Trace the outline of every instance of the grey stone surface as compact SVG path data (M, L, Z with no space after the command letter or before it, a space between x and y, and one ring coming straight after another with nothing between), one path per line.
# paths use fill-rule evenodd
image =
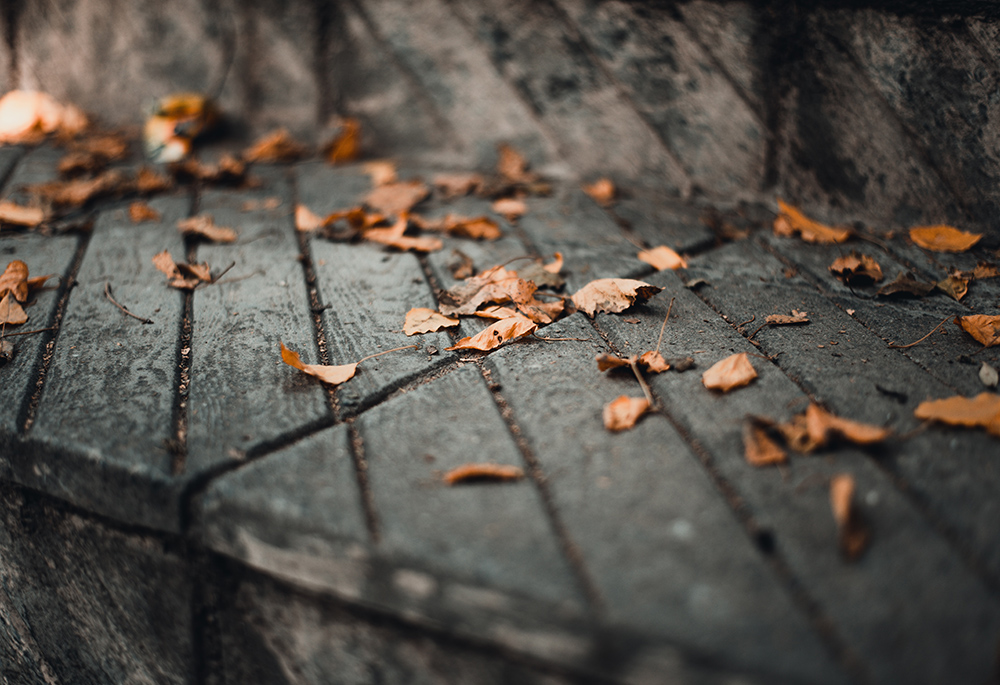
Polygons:
M45 685L47 676L51 680L51 676L47 665L41 655L30 633L30 627L24 622L4 590L0 588L0 666L0 682L4 685Z
M235 265L221 281L194 291L194 317L191 347L191 379L188 416L188 455L186 469L191 472L240 459L247 451L330 417L325 392L318 381L291 368L281 361L279 342L302 354L304 363L316 363L315 328L306 293L305 279L292 220L291 194L282 170L257 169L254 174L264 179L264 187L247 192L207 191L199 199L198 213L212 215L217 225L235 227L240 237L232 244L204 244L198 247L198 258L219 271L235 261ZM273 210L242 211L244 202L278 196L283 204Z
M792 307L809 313L810 324L802 326L766 327L755 336L762 354L780 355L775 362L813 398L846 418L890 427L901 435L915 429L920 423L912 414L921 401L951 396L955 392L915 366L897 350L889 349L880 340L798 278L785 278L779 261L745 242L714 251L712 257L692 263L690 276L706 278L713 284L699 289L699 293L731 322L745 321L756 315L759 320L772 313L789 314ZM999 513L989 494L1000 488L1000 471L995 467L996 440L982 431L932 429L910 441L893 439L878 456L924 500L930 503L935 516L957 530L963 543L973 548L989 569L994 583L1000 582L1000 551L995 543L1000 535Z
M590 0L562 0L561 5L637 111L674 154L695 185L723 197L755 194L764 176L766 136L763 124L754 111L743 101L723 70L717 68L671 7L639 7L625 2L594 2Z
M619 395L642 396L632 375L601 375L593 358L607 349L592 326L579 314L545 329L545 336L582 339L590 342L516 342L490 357L488 364L545 475L557 510L606 604L609 622L649 637L660 636L687 645L714 662L763 675L819 682L843 682L844 678L773 577L683 439L661 415L647 416L635 429L614 435L604 428L601 418L602 407Z
M176 438L174 412L184 301L184 293L167 287L165 277L152 265L152 256L166 248L177 260L183 260L184 242L174 225L190 213L190 198L177 197L154 200L151 206L162 214L162 221L134 225L122 209L105 211L96 223L61 323L61 331L31 431L32 441L45 446L46 459L35 459L29 472L38 477L27 482L78 505L126 521L170 529L179 529L178 497L170 481L175 457L168 444ZM147 325L118 311L105 295L105 284L109 284L117 301L137 315L154 321ZM69 477L71 467L78 475Z
M191 641L191 583L185 562L175 545L148 534L118 531L83 514L63 510L29 492L5 484L0 487L0 611L0 636L10 627L20 635L18 642L5 641L4 649L24 647L22 663L32 667L23 681L3 662L0 673L12 683L86 683L131 682L188 683L194 681L194 648Z
M659 189L628 186L622 191L625 195L613 204L610 211L624 226L628 231L651 247L665 245L680 253L703 249L711 245L715 237L701 218L703 210L678 202Z
M668 271L651 278L676 299L663 343L665 357L693 355L699 362L696 373L662 373L649 380L664 410L703 451L713 473L724 480L757 531L763 531L807 597L814 602L845 651L875 681L903 680L930 683L953 677L972 680L987 678L1000 624L1000 606L993 591L956 555L953 547L937 533L885 472L861 452L845 449L824 451L820 457L793 457L784 477L778 469L757 469L744 462L741 436L741 423L749 413L784 419L807 406L807 398L777 364L756 358L751 361L760 376L747 387L721 395L701 386L700 371L734 352L757 353L733 328L682 286L676 275ZM862 559L847 567L838 554L828 495L828 480L833 474L847 472L856 479L859 503L873 530L873 543ZM643 310L635 311L640 325L626 324L621 316L599 315L598 326L607 331L612 345L630 355L654 346L669 300L661 293ZM747 274L729 264L732 279Z
M0 148L0 181L6 181L9 173L13 170L15 165L24 154L24 150L19 146L4 146Z

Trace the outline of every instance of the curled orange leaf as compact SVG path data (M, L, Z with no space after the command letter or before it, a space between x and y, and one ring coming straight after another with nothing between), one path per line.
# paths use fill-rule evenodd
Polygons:
M492 463L477 463L473 464L467 464L451 469L442 476L444 482L450 485L473 482L486 481L509 481L518 480L524 477L524 471L519 467L511 465L504 465Z
M991 347L1000 344L1000 315L970 315L955 318L955 323L986 347Z
M282 361L288 365L331 385L335 386L350 380L355 374L358 363L342 365L309 365L302 362L298 353L287 348L282 342L280 345Z
M928 250L939 252L963 252L971 248L982 238L981 234L969 233L947 225L936 225L932 226L915 227L910 229L909 234L912 241L918 246Z
M670 248L665 246L659 246L639 252L637 256L639 260L649 264L659 271L670 269L675 270L681 268L687 268L687 261L676 252Z
M637 398L622 395L605 406L603 412L603 419L605 427L608 431L618 432L632 428L649 409L649 402L645 397Z
M798 233L802 240L809 243L830 244L845 242L852 234L851 229L831 227L808 218L798 209L778 199L778 203L780 211L773 224L775 234L784 237L791 237Z
M501 319L474 336L463 338L453 346L445 349L450 350L467 349L481 351L488 351L496 348L505 343L533 333L537 329L537 325L528 318L519 315L506 319Z

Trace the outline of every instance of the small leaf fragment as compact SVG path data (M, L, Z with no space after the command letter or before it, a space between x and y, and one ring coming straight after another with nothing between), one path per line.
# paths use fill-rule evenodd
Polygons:
M496 348L505 343L533 333L537 330L537 325L529 319L523 316L518 315L513 317L499 320L490 326L474 336L464 338L454 345L444 349L448 350L467 349L481 351L488 351Z
M327 160L332 164L341 164L356 160L360 155L361 124L359 120L352 118L348 118L342 121L341 131L326 147Z
M614 182L610 179L605 177L597 180L593 183L582 187L583 191L589 196L598 204L604 207L607 207L613 204L617 194L617 191Z
M984 392L971 399L960 395L942 399L922 402L914 411L915 418L931 420L951 425L970 427L982 427L992 434L1000 437L1000 395Z
M827 444L838 437L854 444L863 445L873 444L885 440L891 433L891 429L854 421L837 416L823 409L815 404L810 404L805 413L806 426L810 440L818 447Z
M306 155L306 147L294 140L286 128L281 127L257 139L252 146L242 153L243 159L249 162L285 162L294 161Z
M236 231L228 227L217 226L214 222L213 217L209 215L198 215L177 222L177 226L182 234L199 236L216 243L231 243L236 241L238 237Z
M804 242L823 244L832 244L845 242L852 234L851 229L831 227L808 218L798 209L778 199L779 213L774 222L773 228L776 235L786 237L792 237L797 233Z
M630 279L605 278L592 281L575 293L571 298L576 307L592 318L597 313L615 313L623 311L635 304L643 302L661 291L663 289L641 281Z
M850 285L868 285L883 280L883 274L881 268L877 262L867 255L852 251L849 255L837 259L828 267L829 271L839 279Z
M325 223L323 218L313 212L306 206L302 204L297 204L295 211L295 226L298 232L310 232L315 231L322 227Z
M12 202L6 201L0 201L0 224L4 223L31 227L36 226L44 220L45 216L44 211L39 208L22 206Z
M502 198L492 202L491 209L502 216L509 222L514 223L522 216L527 213L528 208L526 204L523 200L514 198Z
M431 309L425 308L412 308L407 312L403 327L404 333L408 336L433 332L446 328L456 326L460 323L459 319L447 317Z
M759 376L748 359L747 353L736 353L718 362L704 372L702 378L703 385L707 388L726 392L746 385Z
M483 184L483 177L479 174L473 173L438 174L433 177L432 184L446 200L467 195L476 190Z
M969 233L947 225L935 225L931 226L915 227L910 229L909 234L912 241L921 248L937 252L964 252L971 248L982 238L981 234Z
M810 323L810 321L807 317L806 313L795 310L792 310L792 315L774 314L769 315L764 319L768 325L796 325Z
M644 250L638 253L637 257L639 260L649 264L659 271L668 270L675 270L679 268L687 268L687 262L677 252L666 246L658 246L648 250Z
M317 378L321 381L334 386L341 384L352 378L356 372L357 363L336 366L330 365L309 365L302 362L298 353L291 350L284 346L283 342L280 342L281 356L284 363Z
M597 355L596 359L598 370L602 372L616 368L629 367L630 365L628 360L610 353L604 353Z
M524 477L524 471L519 467L511 465L504 465L492 463L477 463L473 464L467 464L451 469L441 477L449 485L485 481L509 481L518 480Z
M830 490L830 498L831 506L838 531L838 543L841 553L847 560L852 561L858 559L867 547L870 535L868 527L860 513L854 500L855 483L852 476L845 474L838 474L831 479Z
M610 431L617 432L632 428L649 409L649 402L645 397L637 398L622 395L605 406L603 412L603 420L605 428Z
M925 283L918 281L909 272L901 272L893 281L883 286L879 290L877 294L884 297L901 296L906 295L916 297L924 297L934 290L936 286L932 283Z
M993 367L984 361L979 369L978 376L983 385L988 388L997 388L998 384L1000 384L1000 377L996 368Z
M11 292L7 292L0 300L0 324L21 325L29 319L23 309Z
M744 422L742 435L743 439L745 460L750 464L758 467L784 463L788 460L787 452L783 449L768 435L766 427L758 422L749 419Z
M975 339L986 347L991 347L1000 344L1000 315L970 315L966 316L957 317L954 322Z
M385 184L377 187L366 196L365 203L373 209L388 215L396 215L408 211L431 194L429 187L418 181L404 181Z
M159 221L161 217L160 213L144 202L138 201L130 203L128 211L130 219L133 224L137 224L145 222L152 222Z

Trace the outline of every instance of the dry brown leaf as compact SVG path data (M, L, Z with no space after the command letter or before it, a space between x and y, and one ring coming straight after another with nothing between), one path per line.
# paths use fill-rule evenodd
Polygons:
M915 227L910 229L909 234L912 241L920 247L931 251L942 252L963 252L968 250L982 238L981 234L969 233L947 225L937 225L933 226Z
M4 271L0 276L0 298L8 294L12 294L17 301L22 302L26 301L29 289L28 281L29 271L27 264L20 260L14 260L9 262Z
M86 116L82 111L71 105L63 105L50 95L35 91L13 90L0 97L0 144L31 144L39 142L48 134L56 132L65 137L70 137L82 131L88 124Z
M460 323L459 319L447 317L431 309L425 308L411 308L406 315L403 328L405 335L410 336L437 331L446 328L456 326Z
M242 158L248 162L288 162L298 160L308 152L306 146L294 140L286 128L281 127L259 138L247 149L243 151Z
M778 203L780 211L774 222L774 231L776 235L787 237L793 237L797 232L803 241L811 243L826 244L842 243L852 236L851 229L831 227L820 223L808 218L798 209L778 199Z
M916 417L923 420L931 420L951 425L971 427L984 427L993 435L1000 437L1000 395L984 392L973 398L967 398L959 395L937 400L923 402L913 411Z
M925 283L918 281L910 274L902 271L893 281L885 285L878 290L878 295L887 297L908 295L915 297L923 297L930 293L935 288L935 284L931 283Z
M127 193L134 189L135 184L119 171L111 170L91 179L80 179L65 181L52 181L44 183L29 185L24 189L29 193L55 205L80 207L95 198Z
M39 208L21 206L15 203L7 201L0 201L0 223L12 224L33 227L41 223L45 219L44 211Z
M4 324L19 325L24 323L29 319L21 306L14 297L12 293L9 292L0 299L0 325Z
M196 264L175 263L167 249L153 256L152 261L153 265L168 277L168 286L179 289L190 290L196 288L201 282L212 283L212 278L208 263Z
M175 162L184 158L190 151L194 139L214 129L220 120L220 113L211 98L198 92L173 93L159 101L153 114L146 120L143 135L147 154L157 162Z
M394 162L386 160L376 160L363 164L364 171L371 177L372 185L376 187L390 184L397 181L397 170Z
M554 261L543 266L544 270L553 274L559 274L563 266L563 255L559 252L554 252Z
M517 311L508 307L496 306L490 306L476 311L473 315L483 318L498 320L517 316Z
M173 188L173 181L168 177L159 173L154 170L147 167L142 167L138 172L135 184L137 192L144 195L164 192Z
M427 252L437 251L443 248L443 243L438 238L422 237L413 237L404 235L408 225L408 217L404 211L394 226L387 228L375 228L366 230L363 234L365 239L404 251Z
M501 198L494 201L491 206L492 210L505 218L509 222L514 223L527 212L527 205L523 200L515 198Z
M1000 344L1000 315L969 315L955 318L955 323L986 347L991 347Z
M213 184L232 185L242 184L246 180L247 172L246 163L230 154L223 154L216 164L205 164L196 159L188 159L168 165L169 170L175 178L185 180L195 180Z
M161 217L160 213L144 202L138 201L130 203L128 211L130 219L133 224L137 224L149 221L159 221Z
M645 397L637 398L622 395L605 406L603 412L604 425L607 430L615 432L631 429L649 409L649 402Z
M597 203L604 207L610 206L615 200L617 192L615 185L609 178L601 178L591 184L582 186L583 191Z
M850 285L868 285L883 280L883 273L878 263L869 256L852 251L850 255L841 257L836 260L828 267L829 271L839 279Z
M596 356L596 359L599 371L603 372L611 369L629 367L630 361L613 354L607 353L603 353Z
M181 234L198 236L217 243L231 243L236 241L238 236L234 229L215 225L212 215L199 215L176 222Z
M680 255L670 248L665 246L659 246L646 250L640 251L637 256L639 260L649 264L659 271L668 270L675 270L679 268L687 268L687 262Z
M427 186L419 181L402 181L379 186L369 193L364 202L373 209L388 215L394 215L407 212L427 197L431 191Z
M324 219L313 212L309 208L301 204L297 204L295 211L295 225L297 230L301 232L312 232L324 226Z
M445 200L467 195L476 190L483 184L483 179L481 175L474 173L460 173L458 174L438 174L433 177L432 183Z
M957 272L950 274L944 279L935 284L937 288L959 302L968 292L969 280Z
M537 325L525 317L517 315L511 318L499 320L476 335L464 338L454 345L444 349L449 350L466 349L482 351L486 351L494 349L505 343L533 333L537 330Z
M738 353L719 361L703 373L702 382L706 388L727 392L733 389L747 385L758 375L749 360L746 353Z
M979 262L973 271L972 274L973 279L985 279L994 278L1000 276L1000 270L996 265L986 262Z
M548 324L553 322L562 314L565 309L565 302L561 299L548 302L541 301L533 296L526 301L517 303L517 308L522 314L536 323L541 324Z
M838 437L853 444L864 445L873 444L884 440L891 435L892 431L887 428L858 422L836 416L814 404L810 404L805 413L806 427L811 443L817 447L828 444Z
M358 363L342 365L310 365L302 362L298 353L288 349L282 342L280 345L282 361L288 365L316 378L325 383L334 386L344 383L355 375Z
M513 301L528 302L534 293L528 282L519 278L515 272L508 271L502 266L497 266L469 278L460 284L440 294L439 299L441 303L440 308L441 313L447 316L462 315L473 315L483 304L500 304Z
M598 313L615 313L623 311L635 304L643 302L661 291L662 288L637 280L607 278L592 281L575 293L571 298L576 307L591 317Z
M671 365L664 358L660 352L651 350L644 353L638 357L637 364L651 373L661 373L671 369Z
M746 461L750 464L758 467L785 463L788 458L787 452L776 443L768 434L766 427L748 418L744 423L742 434Z
M449 214L436 223L421 219L419 223L421 227L430 230L441 230L452 236L483 240L496 240L503 236L497 223L486 216L470 217Z
M265 210L273 210L279 208L282 204L282 199L274 195L266 198L258 200L247 200L241 204L240 211L245 212L251 212Z
M522 468L516 466L491 463L478 463L474 464L467 464L451 469L442 476L445 483L452 485L463 483L486 481L506 481L519 480L525 476Z
M360 155L361 131L361 124L359 120L352 118L348 118L342 121L341 131L326 147L327 160L332 164L341 164L356 160Z
M849 561L855 560L861 556L868 544L869 538L869 530L855 503L853 498L855 487L854 479L850 475L840 474L833 477L830 484L830 496L831 506L838 531L838 542L841 553Z
M502 143L498 147L499 156L497 164L497 172L504 178L514 183L530 183L536 181L537 177L535 174L528 172L528 164L524 157L512 147L506 143Z
M765 320L768 325L792 325L805 324L810 322L805 312L801 312L797 310L792 310L792 315L772 314L767 316Z

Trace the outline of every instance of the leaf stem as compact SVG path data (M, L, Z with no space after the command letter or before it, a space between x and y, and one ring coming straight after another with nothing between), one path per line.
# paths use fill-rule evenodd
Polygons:
M48 331L55 330L57 327L51 327L27 331L17 332L7 334L6 332L0 333L0 339L5 338L26 335L38 333Z
M144 324L154 324L152 320L137 315L128 310L128 309L115 300L112 293L109 281L105 281L104 293L107 299L125 314L140 321Z
M656 405L650 389L640 371L636 362L636 357L634 356L629 358L628 362L643 391L650 408L651 409Z
M360 364L362 362L382 355L401 350L414 348L418 348L420 346L417 344L403 346L387 350L374 354L365 357L357 361L356 364Z
M663 337L665 326L669 318L675 298L672 297L665 317L660 329L658 341L656 349L657 354L659 352Z
M904 345L897 345L893 342L889 343L888 347L896 349L904 349L912 347L927 339L954 315L949 314L927 334L912 343Z

